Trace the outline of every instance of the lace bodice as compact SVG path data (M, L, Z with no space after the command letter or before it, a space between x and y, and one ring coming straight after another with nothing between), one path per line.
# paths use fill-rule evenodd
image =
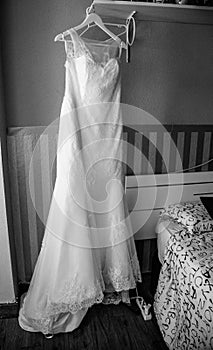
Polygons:
M66 75L66 86L65 90L68 96L71 100L78 94L80 95L81 105L84 105L101 102L113 102L115 97L118 101L120 97L119 70L119 64L120 48L118 43L111 39L106 42L98 42L95 40L83 39L78 35L74 29L70 30L71 40L65 40L66 60L65 67L67 68ZM75 89L74 94L70 96L71 89L69 84L73 84L73 77L75 80ZM117 89L118 95L113 93Z

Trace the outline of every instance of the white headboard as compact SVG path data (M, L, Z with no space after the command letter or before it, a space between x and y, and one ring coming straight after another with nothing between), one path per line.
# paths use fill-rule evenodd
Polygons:
M178 203L188 201L198 201L200 195L206 195L213 194L213 171L207 172L179 173L130 176L125 176L125 189L129 211L131 212L131 220L134 232L136 232L135 237L136 240L156 238L155 229L160 210L170 204Z

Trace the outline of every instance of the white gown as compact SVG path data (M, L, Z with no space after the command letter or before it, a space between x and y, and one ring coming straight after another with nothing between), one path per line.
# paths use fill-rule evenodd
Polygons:
M71 40L65 42L66 54L66 73L65 92L60 115L57 160L57 175L41 248L28 291L22 301L18 317L19 325L27 331L49 333L70 332L79 326L89 307L96 303L108 303L129 302L128 290L136 287L136 282L142 280L133 237L132 229L124 194L124 178L122 170L122 119L120 105L120 71L119 67L120 45L112 39L106 42L84 39L77 34L75 30L70 30Z

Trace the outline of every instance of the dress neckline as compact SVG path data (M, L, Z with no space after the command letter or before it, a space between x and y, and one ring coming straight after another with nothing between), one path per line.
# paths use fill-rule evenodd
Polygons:
M109 60L113 59L117 60L120 59L122 47L112 38L107 39L103 41L95 39L86 38L82 38L73 27L69 31L71 38L71 40L65 40L65 43L66 53L69 54L69 49L68 44L70 44L71 49L72 53L70 56L75 59L77 59L85 55L87 55L85 56L94 62L94 63L99 64L94 58L90 48L87 46L91 44L103 46L107 46L109 47L113 42L113 44L118 46L119 48L119 56L117 57L109 58Z

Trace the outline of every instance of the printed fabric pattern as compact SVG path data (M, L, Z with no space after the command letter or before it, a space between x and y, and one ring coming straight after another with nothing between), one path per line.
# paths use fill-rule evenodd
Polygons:
M190 232L213 232L213 221L204 206L200 200L195 202L186 202L175 204L170 205L167 207L161 210L160 217L164 216L168 216L173 219L177 222L187 227Z
M156 293L154 299L154 310L158 324L164 339L169 349L174 350L193 350L197 349L204 350L208 350L213 349L213 232L192 232L182 225L180 225L180 230L171 235L166 247L164 262L161 269Z

